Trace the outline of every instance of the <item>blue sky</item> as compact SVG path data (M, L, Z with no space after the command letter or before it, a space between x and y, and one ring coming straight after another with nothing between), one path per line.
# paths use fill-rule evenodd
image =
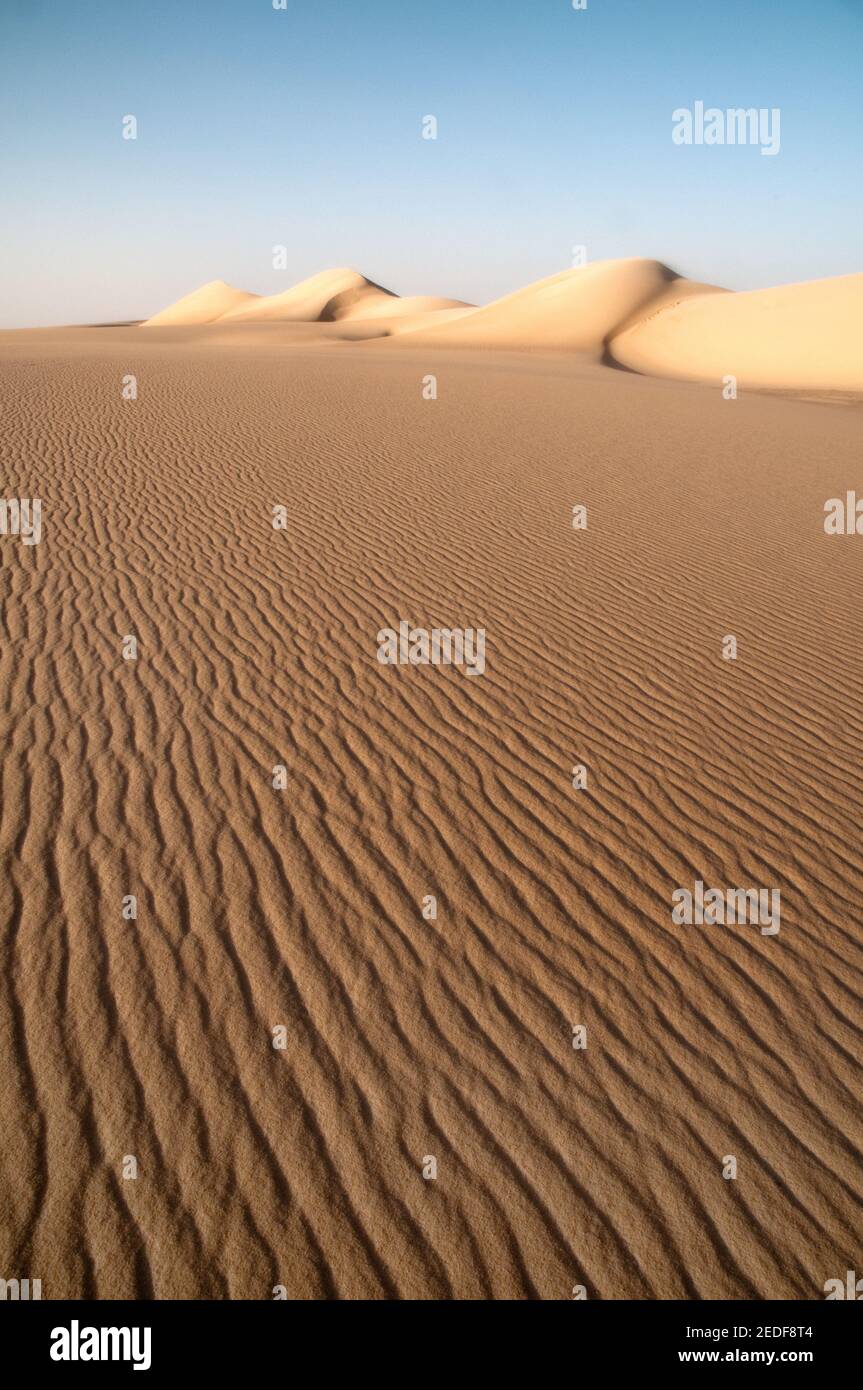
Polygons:
M0 327L144 317L211 278L268 294L329 266L351 265L399 293L443 294L482 302L571 265L573 245L585 245L590 260L633 255L654 256L695 278L742 289L863 270L863 0L590 0L584 13L565 0L293 0L283 13L264 0L0 0L0 186L3 190ZM751 147L675 146L670 113L697 100L708 105L781 108L781 151L774 159ZM437 141L421 140L421 120L432 113L440 123ZM273 270L272 246L287 246L288 270ZM121 120L137 116L138 140L121 139Z

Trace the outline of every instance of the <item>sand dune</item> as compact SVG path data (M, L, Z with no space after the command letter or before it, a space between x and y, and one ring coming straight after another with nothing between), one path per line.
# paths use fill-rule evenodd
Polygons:
M553 276L438 327L419 322L408 344L578 352L612 362L644 374L719 384L733 374L741 385L776 389L863 393L863 274L736 294L682 278L661 263L648 260L607 261Z
M441 328L433 327L421 341L444 346L575 351L601 357L609 341L640 312L678 301L692 294L719 293L714 287L693 284L655 260L634 259L599 262L582 268L565 271L524 288Z
M381 305L385 306L398 299L392 293L350 269L335 269L318 274L279 294L259 298L255 303L226 313L225 319L241 318L247 321L335 321L347 317L353 317Z
M719 382L727 373L736 376L742 385L773 387L863 391L863 273L762 290L687 300L643 321L614 338L611 350L616 361L640 372L655 375Z
M444 313L450 318L455 310L465 311L474 307L458 300L427 296L399 297L351 269L335 269L320 273L278 294L261 296L233 289L221 281L210 282L144 322L144 327L195 326L218 322L269 323L330 323L369 318L403 319L403 324L382 326L378 331L381 336L392 331L404 332L414 327L441 321Z
M349 268L323 272L277 295L258 297L214 281L147 320L144 326L173 328L214 324L371 324L358 330L316 335L321 342L336 336L347 342L399 337L410 348L458 348L575 353L649 375L720 383L730 374L743 386L863 393L863 342L859 328L863 315L863 274L745 293L734 293L684 278L662 263L645 258L599 262L559 273L482 307L446 298L422 296L399 297Z
M863 789L859 602L863 547L822 532L823 500L860 486L860 411L749 395L729 406L715 389L606 369L577 354L547 356L327 340L376 321L0 333L5 495L42 496L43 540L31 549L3 536L0 666L0 901L0 1271L42 1278L44 1297L268 1298L278 1283L294 1298L568 1298L577 1282L594 1298L822 1298L824 1281L859 1266L861 1126L859 1087ZM378 664L375 634L402 618L418 624L482 624L489 634L486 674ZM674 927L670 895L693 880L781 889L782 931L771 940L751 927ZM641 291L595 317L590 351ZM589 505L589 530L571 530L571 508ZM738 635L738 661L720 660L721 638ZM572 790L573 764L589 767L588 789ZM122 660L123 635L138 636L137 661ZM288 508L288 531L272 530L275 503ZM441 388L433 403L419 389L430 370ZM127 373L137 375L138 400L120 398ZM587 1026L588 1049L573 1050L573 1025ZM727 1154L738 1158L737 1181L721 1178ZM135 893L138 918L123 919L123 896ZM421 915L426 894L438 897L436 921Z
M259 296L234 288L220 280L214 280L183 297L144 322L141 327L167 327L206 324L221 318L232 311L248 307L258 300Z

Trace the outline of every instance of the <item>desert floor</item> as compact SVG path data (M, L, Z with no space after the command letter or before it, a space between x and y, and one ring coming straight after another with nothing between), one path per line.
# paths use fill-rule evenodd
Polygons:
M861 485L861 408L660 380L563 357L340 341L265 326L187 330L123 327L0 333L2 496L43 499L41 543L1 537L2 922L0 982L0 1275L42 1279L44 1297L269 1298L278 1283L293 1297L570 1298L577 1283L593 1298L822 1298L824 1281L859 1266L861 1123L859 1101L863 782L863 539L824 535L824 501ZM418 626L486 627L487 672L379 665L376 632L404 618ZM672 925L671 894L694 884L781 889L782 927ZM721 660L724 635L737 635L738 660ZM588 505L588 530L570 526L577 503ZM587 789L572 789L573 765L590 769ZM120 398L125 375L137 376L138 400ZM438 377L438 400L422 399L426 374ZM125 635L138 637L137 661L122 659ZM288 508L287 531L270 524L277 504ZM438 897L437 921L421 915L427 894ZM587 1049L573 1049L573 1026L587 1027ZM738 1179L722 1179L726 1155L737 1157ZM287 767L287 789L273 789L274 765ZM127 894L137 895L137 920L122 917Z

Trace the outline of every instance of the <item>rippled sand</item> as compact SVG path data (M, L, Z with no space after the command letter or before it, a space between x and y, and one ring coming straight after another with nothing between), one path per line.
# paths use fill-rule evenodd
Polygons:
M341 342L224 326L191 330L88 329L0 334L3 496L43 498L41 543L2 536L2 970L0 998L0 1276L42 1278L44 1297L269 1298L278 1283L293 1297L568 1298L579 1283L591 1298L815 1298L860 1257L861 697L863 539L824 535L824 500L862 486L859 408L745 394L725 402L718 388L646 378L562 357ZM376 632L405 618L417 626L484 626L487 672L379 665ZM781 889L782 931L672 925L671 894L694 883ZM738 636L737 662L720 659L725 634ZM138 400L121 400L121 378L137 375ZM577 503L588 505L587 532L569 523ZM421 379L436 374L439 399L423 400ZM123 920L125 894L138 896L137 921ZM138 637L137 661L122 660L125 635ZM724 1156L737 1156L738 1180L722 1179ZM577 763L590 770L585 791L570 784ZM438 897L437 921L422 918L425 895ZM574 1024L587 1027L587 1050L572 1048ZM287 507L287 531L271 527L276 504ZM287 767L287 789L272 788L274 765Z

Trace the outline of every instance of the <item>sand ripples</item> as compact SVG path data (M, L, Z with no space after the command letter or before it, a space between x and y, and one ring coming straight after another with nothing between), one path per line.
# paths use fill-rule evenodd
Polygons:
M858 1257L860 1011L860 566L853 542L822 535L822 501L858 483L857 412L760 398L723 402L718 392L588 368L436 354L430 364L390 347L290 351L142 345L133 330L88 331L53 349L45 335L10 335L4 348L4 493L43 497L44 538L37 548L2 540L2 983L0 999L3 1110L0 1274L42 1277L45 1296L267 1297L276 1283L298 1297L565 1297L581 1282L592 1297L814 1297ZM400 620L488 629L487 674L377 665L375 633ZM694 881L782 889L782 932L671 926L671 892ZM589 504L588 532L568 528L573 503ZM422 401L420 376L437 372L441 399ZM139 400L120 401L123 373L138 374ZM726 632L741 642L737 664L718 657ZM270 528L273 504L288 506L288 533ZM588 791L571 790L571 767L590 767ZM138 662L120 659L125 633L138 636ZM722 1181L724 1154L738 1156L739 1180ZM438 896L438 921L422 920L423 895ZM127 893L138 895L138 921L121 918ZM437 1156L438 1180L422 1180L423 1156ZM588 1026L588 1050L570 1045L576 1023ZM138 1180L123 1180L123 1155L138 1158ZM288 768L287 790L272 789L273 765ZM276 1024L289 1032L284 1052L270 1046Z

